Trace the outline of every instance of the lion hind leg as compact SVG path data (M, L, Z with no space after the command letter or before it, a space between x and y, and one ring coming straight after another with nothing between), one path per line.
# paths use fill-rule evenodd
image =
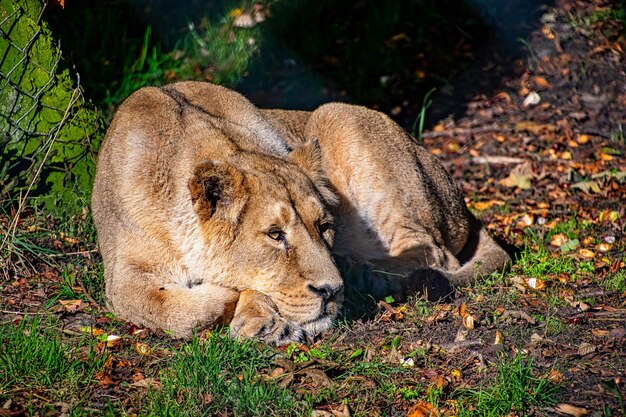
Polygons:
M462 262L462 266L455 270L447 272L448 278L454 286L459 287L470 285L475 281L476 277L489 274L495 271L504 271L510 263L511 259L507 252L491 237L483 226L476 220L465 246L458 255Z
M430 300L446 299L452 295L455 287L463 287L473 284L478 277L506 269L511 260L507 252L496 242L491 238L486 229L476 220L471 230L466 244L458 254L451 253L448 249L440 247L434 242L422 244L429 241L424 237L415 240L422 243L411 247L410 242L403 242L410 247L395 258L391 258L395 264L406 264L405 270L409 270L408 274L391 276L387 281L394 280L396 292L404 298L408 295L414 293L423 294Z

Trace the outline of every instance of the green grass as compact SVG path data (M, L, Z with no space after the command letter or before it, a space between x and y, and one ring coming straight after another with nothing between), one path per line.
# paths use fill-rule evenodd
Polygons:
M602 283L602 284L605 289L610 291L614 291L618 293L622 293L626 292L626 271L622 270L615 273L609 273Z
M534 373L531 360L519 354L512 358L504 356L500 358L495 366L495 378L479 390L458 390L451 395L458 401L458 417L474 416L479 417L490 417L505 416L512 412L518 415L523 415L532 408L555 404L559 387L543 377L537 377Z
M19 325L3 324L0 328L0 399L5 400L14 392L44 389L47 395L57 400L77 404L88 398L82 389L92 384L94 374L103 367L104 357L96 352L93 338L86 336L67 341L63 340L59 332L59 323L49 319L35 317L23 319Z
M38 224L31 225L27 225L23 223L19 224L19 219L14 216L9 216L5 207L9 207L11 202L1 202L0 207L0 270L8 273L9 269L16 267L27 268L32 267L31 262L32 258L36 258L49 265L51 263L48 256L57 252L49 248L39 244L40 241L50 237L51 233L47 228L43 226L44 222L39 218Z
M573 274L577 269L577 261L570 256L563 256L549 251L540 243L535 249L531 249L529 244L522 252L521 257L515 262L514 271L519 273L525 276L539 278L545 278L546 275L564 273Z
M195 339L175 350L173 357L158 375L163 387L148 392L144 415L166 416L213 415L226 410L237 416L277 416L310 415L310 406L298 398L290 391L279 387L277 382L266 381L259 377L259 372L270 365L272 357L270 349L257 350L251 342L240 343L214 331L207 339Z

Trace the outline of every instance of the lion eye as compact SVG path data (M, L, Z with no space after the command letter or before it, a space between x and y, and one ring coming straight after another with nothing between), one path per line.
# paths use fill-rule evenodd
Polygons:
M331 229L333 225L331 223L327 222L319 225L318 228L320 232L322 234Z
M268 237L269 237L274 240L279 241L283 241L285 237L285 233L281 230L277 229L271 229L271 230L267 232Z

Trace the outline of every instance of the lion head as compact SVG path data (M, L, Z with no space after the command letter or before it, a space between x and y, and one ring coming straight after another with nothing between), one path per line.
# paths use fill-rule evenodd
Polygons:
M343 297L342 280L330 253L334 235L334 222L329 209L335 202L335 197L325 184L320 165L319 146L316 141L312 141L283 158L246 152L232 156L226 161L204 161L195 166L188 187L206 249L206 263L213 266L211 273L216 284L239 291L252 290L265 294L275 303L279 314L286 319L300 324L309 334L314 335L330 327L339 310Z

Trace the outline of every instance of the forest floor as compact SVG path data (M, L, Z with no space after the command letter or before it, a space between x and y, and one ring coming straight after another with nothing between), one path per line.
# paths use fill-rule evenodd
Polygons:
M502 80L501 86L472 97L463 112L446 118L418 135L426 148L442 160L459 185L470 208L517 258L509 272L482 278L474 287L459 289L452 303L431 303L417 298L401 304L389 299L378 302L369 318L346 320L311 346L293 345L278 349L231 342L220 330L187 343L116 320L105 308L101 264L88 214L71 224L61 224L26 210L16 223L12 213L0 216L3 245L8 245L0 282L0 416L43 415L165 415L468 416L472 415L515 416L626 416L626 123L626 15L609 7L613 3L560 0L544 13L528 40L526 56L516 62L516 75ZM494 61L472 70L454 83L458 91L478 84L500 65Z

